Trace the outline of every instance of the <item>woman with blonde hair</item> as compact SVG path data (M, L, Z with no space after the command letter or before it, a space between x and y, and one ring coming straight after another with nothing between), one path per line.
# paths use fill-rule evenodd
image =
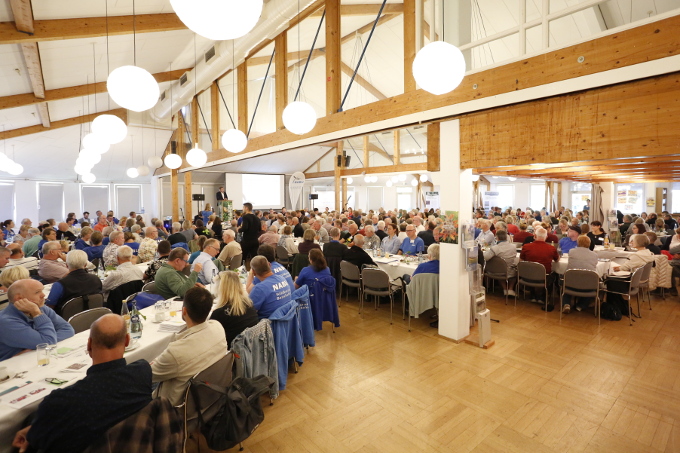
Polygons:
M254 308L252 302L246 293L240 281L238 273L231 271L225 271L219 274L218 306L211 315L210 319L219 321L224 329L228 345L230 345L235 338L247 328L252 327L258 324L259 320L257 312Z
M4 269L0 274L0 287L8 289L11 284L17 281L30 278L29 272L24 266L19 265Z

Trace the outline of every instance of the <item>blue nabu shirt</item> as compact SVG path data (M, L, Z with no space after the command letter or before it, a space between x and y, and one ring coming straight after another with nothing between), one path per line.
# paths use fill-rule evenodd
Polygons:
M275 275L279 275L284 277L288 283L291 288L294 288L294 283L290 274L284 266L277 262L271 262L270 265L271 270ZM261 282L257 276L253 276L253 285L256 285Z
M255 286L250 293L250 297L253 303L253 306L258 312L259 319L268 318L280 307L291 301L292 288L282 275L273 274Z

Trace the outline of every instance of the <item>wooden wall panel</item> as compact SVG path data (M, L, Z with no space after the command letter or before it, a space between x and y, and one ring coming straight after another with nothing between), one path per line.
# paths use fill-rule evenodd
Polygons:
M677 126L680 122L680 74L672 74L601 88L469 114L461 117L461 168L467 168L561 162L672 154L680 153L680 130Z

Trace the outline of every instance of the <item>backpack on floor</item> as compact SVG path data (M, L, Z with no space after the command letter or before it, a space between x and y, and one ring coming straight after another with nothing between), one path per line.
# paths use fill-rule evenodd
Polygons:
M602 319L610 320L614 321L618 321L622 319L622 312L618 309L617 304L610 302L602 302L600 310L600 315Z

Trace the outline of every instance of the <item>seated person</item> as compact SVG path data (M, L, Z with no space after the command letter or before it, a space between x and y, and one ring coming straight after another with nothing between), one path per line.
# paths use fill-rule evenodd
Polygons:
M225 333L228 345L231 345L233 340L247 328L257 325L259 321L258 315L250 299L243 289L238 274L235 272L225 271L220 274L217 307L212 313L210 319L217 321L223 326Z
M343 244L339 243L340 237L340 231L337 227L332 227L329 233L330 241L324 245L323 250L325 258L334 257L342 259L344 255L348 248Z
M54 241L58 240L57 239L56 231L52 228L48 227L43 229L42 234L42 239L39 241L37 250L43 251L42 250L42 246L47 242Z
M592 247L589 249L593 250L595 246L604 245L604 240L607 235L602 229L602 223L599 221L592 221L590 224L591 230L586 234L590 238Z
M135 238L133 233L131 232L125 232L124 235L124 244L129 247L133 250L133 255L137 255L140 246L140 242L136 242L136 238Z
M69 230L69 226L67 222L62 222L58 224L58 229L56 235L57 240L66 240L72 242L76 240L76 236Z
M407 237L403 241L400 247L398 254L401 255L416 255L424 251L424 243L422 239L416 236L416 230L414 225L408 224L406 227L406 231Z
M496 232L496 245L493 246L488 250L482 253L486 262L495 256L498 256L506 262L508 266L508 283L501 281L504 291L504 295L515 296L515 292L512 288L516 287L515 286L517 267L516 263L517 255L516 246L512 243L508 242L508 235L506 231L500 230Z
M568 263L567 270L572 269L582 269L596 271L597 269L598 257L596 253L590 250L591 243L589 237L585 235L580 235L577 240L578 246L570 251L568 257ZM592 300L591 298L579 298L574 309L581 311L587 308ZM565 294L563 300L563 313L570 313L572 302L572 296Z
M419 264L414 272L411 276L412 277L420 273L426 273L439 274L440 266L439 254L440 244L432 244L428 247L427 251L428 259L430 260Z
M61 309L64 303L76 297L98 293L102 293L102 281L94 274L92 274L87 271L88 262L87 255L83 250L72 250L67 254L66 261L69 272L66 276L62 278L53 284L50 290L49 295L45 304L61 315Z
M302 235L303 241L298 244L298 252L304 254L308 254L310 250L315 249L321 249L320 245L314 242L315 236L315 231L312 229L307 229Z
M331 274L322 251L320 250L314 249L310 251L309 256L310 265L302 269L295 281L295 289L299 288L306 283L311 290L311 285L315 279L323 277L331 276Z
M158 242L157 251L159 257L155 260L150 263L145 272L143 277L144 283L154 281L156 273L161 266L168 261L168 257L172 249L170 244L168 240L163 240Z
M90 246L90 240L92 235L94 231L91 227L83 227L80 233L80 237L75 241L74 248L78 250L83 250Z
M32 279L18 280L10 286L8 292L8 307L0 312L0 361L5 360L27 349L35 349L37 345L42 343L55 344L74 335L74 330L69 324L55 313L51 308L44 306L45 298L42 283Z
M141 281L143 278L143 271L131 262L133 256L133 252L131 248L125 245L119 247L116 249L117 261L117 266L115 270L109 271L107 276L102 283L102 288L108 297L108 292L126 283L133 281Z
M145 230L145 235L139 246L137 254L140 262L148 262L153 260L156 254L158 245L158 230L154 227L147 227Z
M417 233L417 236L422 239L424 243L424 247L427 248L432 244L436 243L434 236L434 229L436 228L436 224L433 222L427 222L427 229L424 230Z
M204 285L212 283L213 279L219 272L213 260L220 252L219 245L219 241L216 239L209 239L205 241L202 251L195 259L191 267L201 264L201 270L198 274L198 281Z
M168 240L172 245L183 242L186 243L186 238L181 232L181 222L174 222L172 225L172 234L168 238Z
M581 234L581 230L580 226L576 225L570 225L567 232L567 236L560 239L559 244L562 254L568 254L570 250L571 250L577 247L577 239Z
M28 231L29 238L25 240L23 246L22 246L25 256L33 256L38 250L38 245L42 238L40 234L40 230L37 228L29 228Z
M348 248L343 257L344 260L349 262L357 266L361 269L365 265L371 265L376 266L373 260L363 248L364 242L364 238L361 234L356 234L352 243L352 246ZM413 235L415 236L415 232Z
M299 253L298 246L295 242L292 235L292 228L290 225L286 225L281 228L282 233L276 246L283 246L287 251L290 256Z
M92 365L87 371L87 375L71 385L60 388L47 395L40 404L31 425L19 431L14 438L13 446L18 447L23 451L30 446L32 449L48 452L80 452L102 437L108 429L142 409L151 402L151 368L146 360L140 360L127 364L123 356L125 347L129 344L129 337L123 317L115 314L107 314L95 321L90 328L87 350L92 360Z
M513 241L516 242L524 243L524 242L527 238L532 236L532 233L528 231L528 226L526 222L521 222L519 225L519 232L515 234L514 235Z
M259 319L267 318L279 308L289 302L290 302L293 289L282 275L278 275L273 273L267 260L264 256L255 256L251 261L251 269L254 275L260 280L259 284L252 286L250 293L250 297L253 303L253 307L257 310Z
M162 265L156 273L155 279L156 285L156 292L166 299L172 298L176 296L183 298L186 292L194 286L198 286L202 287L203 285L197 282L198 274L202 269L202 265L198 264L194 266L192 271L188 277L183 272L184 268L188 265L188 257L189 253L181 247L177 247L171 251L168 257L168 261Z
M403 242L398 235L399 234L398 229L399 229L398 225L394 223L389 223L387 229L388 234L382 241L381 247L384 252L391 254L398 254L400 249Z
M186 323L187 329L181 332L174 334L174 338L165 350L150 363L153 374L153 382L160 382L154 393L154 397L166 397L175 406L181 404L189 380L197 373L209 367L224 357L228 351L224 328L219 322L207 319L211 312L213 299L209 291L203 288L191 288L185 293L182 311L182 318Z
M0 290L6 291L16 281L30 278L30 274L28 270L22 266L17 266L3 269L0 273Z
M92 245L84 249L88 256L88 260L92 261L95 259L102 259L105 247L102 243L103 237L102 233L98 231L94 231L91 236L90 241Z
M649 243L646 248L650 251L655 255L660 255L661 251L660 247L656 245L658 238L655 232L648 231L644 233L647 237L649 241Z
M115 231L109 234L109 243L104 250L103 254L104 264L107 268L113 267L114 268L118 265L117 254L116 252L119 247L124 245L125 238L124 237L124 233L120 231Z
M341 231L341 242L348 245L352 244L354 237L358 231L358 226L353 222L348 222L348 226L346 231Z
M276 261L275 252L274 247L264 244L257 249L257 254L265 257L270 264L270 269L274 274L283 276L286 280L292 289L294 286L293 279L286 267ZM246 287L248 293L252 292L252 287L260 283L260 279L256 276L254 274L251 267L247 280Z
M489 246L493 245L495 240L494 233L491 231L492 223L489 219L481 219L477 222L481 231L474 241L481 246L484 245ZM407 228L407 235L408 233L408 226Z
M559 256L556 248L545 242L547 235L547 231L540 226L535 232L535 241L531 243L524 245L520 253L520 261L527 261L536 262L543 265L545 269L547 278L547 287L550 288L553 280L552 267L553 262L559 261ZM543 297L547 297L543 293L543 289L530 287L531 301L535 302L543 300ZM547 311L551 311L554 309L554 305L548 305ZM541 307L545 310L545 305Z
M43 280L46 283L53 283L67 275L69 271L66 262L66 256L62 251L59 242L55 241L45 242L42 248L42 252L43 256L39 263L38 274Z
M20 243L15 242L8 245L7 248L10 252L9 260L4 267L0 261L0 268L8 268L16 266L22 266L30 270L38 269L39 261L36 257L25 257L24 254L23 249Z
M232 229L228 229L223 232L223 240L225 244L220 253L218 259L222 262L224 266L228 268L231 263L231 259L235 256L243 254L241 245L235 240L236 234Z
M630 248L635 251L624 264L617 266L611 266L615 272L622 271L627 271L631 272L644 265L655 260L655 255L646 248L649 243L647 236L643 234L633 234L630 239ZM628 289L628 284L614 278L608 278L606 282L608 290L625 293ZM620 294L611 293L607 293L607 301L614 303L619 307L627 305ZM675 268L673 271L673 279L676 277ZM622 315L629 316L627 310Z

